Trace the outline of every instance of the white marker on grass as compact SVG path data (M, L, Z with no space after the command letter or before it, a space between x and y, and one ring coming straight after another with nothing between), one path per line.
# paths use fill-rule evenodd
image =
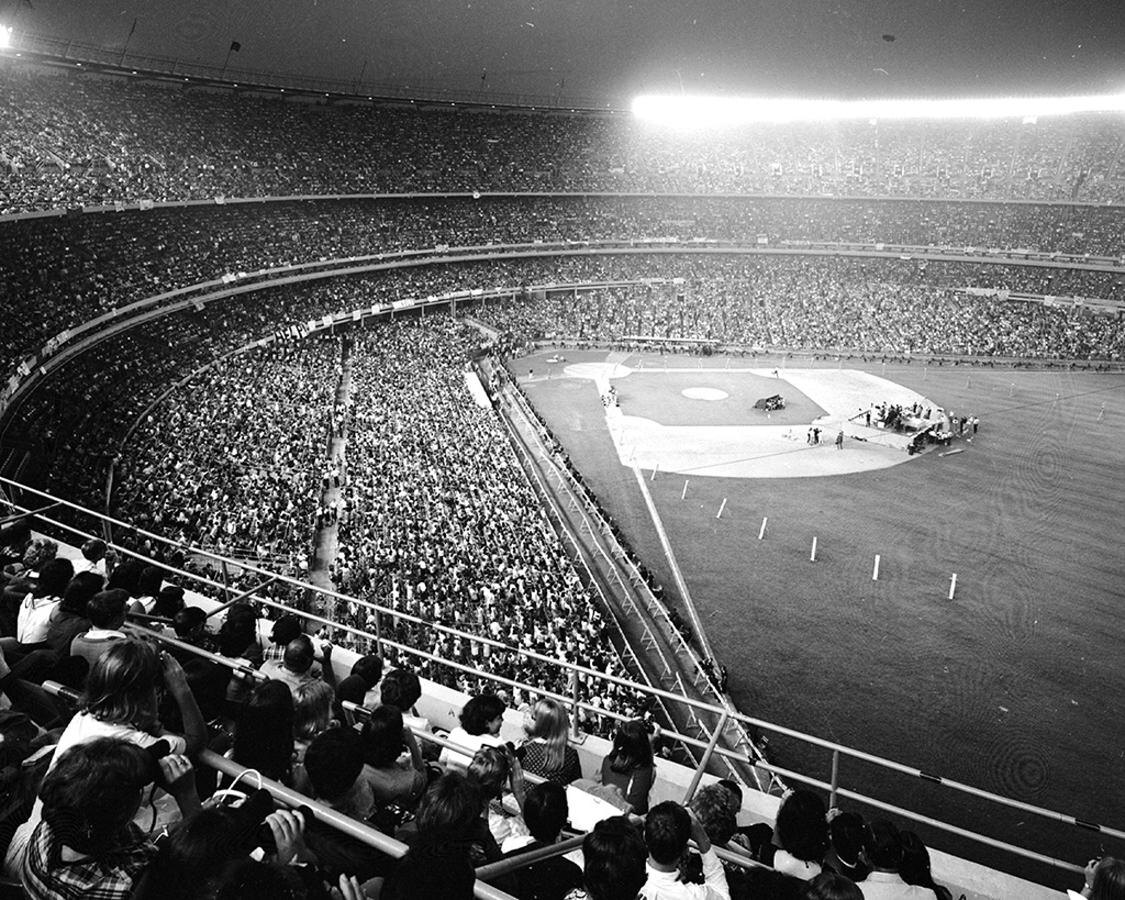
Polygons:
M951 579L948 597L949 600L953 600L956 588L957 582L957 574L953 572Z
M876 581L878 580L880 564L880 555L876 554L874 558L874 564L872 577L872 581Z
M811 552L810 557L810 562L816 562L817 544L817 538L815 535L812 540Z
M721 517L727 503L727 498L724 497L721 504L716 517L717 519Z
M759 533L758 538L759 540L763 540L767 525L768 517L764 517L762 523Z
M689 479L685 479L681 495L681 500L684 500L686 497L686 493L689 481Z

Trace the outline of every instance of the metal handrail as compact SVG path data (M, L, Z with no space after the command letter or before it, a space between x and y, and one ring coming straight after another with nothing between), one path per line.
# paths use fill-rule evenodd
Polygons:
M1125 831L1006 797L859 750L739 713L732 713L731 718L832 751L836 751L907 776L947 787L993 803L1037 815L1062 824L1073 825L1113 837L1125 839ZM314 592L374 608L385 614L416 622L474 641L489 643L503 650L609 682L627 686L641 693L650 693L719 715L728 711L702 701L632 682L582 667L505 645L459 630L424 622L416 617L279 575L277 579ZM838 795L888 811L983 844L1070 871L1081 871L1080 867L937 820L843 788L837 788ZM383 643L422 658L544 696L550 696L567 705L570 699L536 686L490 674L384 639ZM104 520L180 549L185 547L160 536L1 476L0 483L52 500L100 520ZM744 754L716 746L712 752L830 792L833 785L770 763L752 760ZM297 613L311 620L347 630L368 639L376 640L372 634L288 607L278 601L264 600L267 605ZM164 566L192 580L220 589L222 585L202 576ZM707 744L685 735L669 733L671 738L705 748ZM83 536L87 533L66 524L44 517L47 522ZM620 719L625 717L600 709L589 707L598 714ZM223 560L218 554L186 548L212 559ZM245 564L246 569L268 576L274 574ZM119 548L122 552L141 558L145 557L127 548ZM24 507L5 499L8 506L25 511Z

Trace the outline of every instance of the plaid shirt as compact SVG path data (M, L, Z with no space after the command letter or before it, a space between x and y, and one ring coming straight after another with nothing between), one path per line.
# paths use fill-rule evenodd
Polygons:
M157 852L155 846L145 840L136 826L130 826L135 843L97 859L89 858L71 862L62 862L60 845L46 822L41 822L32 834L21 871L21 879L26 895L34 900L127 900L133 891L134 883Z

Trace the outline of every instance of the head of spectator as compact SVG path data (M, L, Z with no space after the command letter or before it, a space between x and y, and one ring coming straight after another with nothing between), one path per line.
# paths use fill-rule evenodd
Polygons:
M613 746L610 756L610 767L614 772L625 773L652 767L654 763L653 752L646 724L641 718L620 723L614 734Z
M84 559L91 564L96 564L102 561L106 556L108 551L108 547L105 541L100 539L95 538L85 541L81 547L81 552Z
M319 895L310 891L302 878L298 867L276 863L260 862L246 856L228 863L216 876L217 885L213 894L214 900L306 900L325 895L324 891Z
M149 565L142 569L137 580L137 596L144 597L156 597L160 592L164 579L164 571L158 567Z
M477 785L468 777L455 772L449 772L437 779L426 789L419 803L417 814L418 835L420 839L449 842L466 841L471 837L476 821L480 818L484 804L484 799Z
M87 571L76 574L67 585L62 596L62 601L59 607L59 613L83 618L87 617L87 604L101 589L106 579L94 572Z
M62 754L44 779L39 795L42 802L42 820L32 837L21 875L32 896L79 896L95 883L75 885L73 879L82 879L85 872L72 872L58 862L68 850L97 872L97 877L131 886L151 857L153 849L130 823L140 806L144 787L154 779L154 763L150 754L138 745L116 738L103 737L74 746Z
M256 791L237 807L227 806L208 807L181 822L160 845L158 854L144 874L131 900L183 900L207 895L218 874L228 862L252 851L257 827L273 809L273 802L267 790Z
M202 608L192 606L181 609L173 615L173 626L177 637L182 640L193 643L200 638L206 630L207 614Z
M22 558L23 569L38 572L44 564L52 560L56 559L58 547L57 542L44 538L34 539L26 548Z
M422 692L419 678L416 673L406 669L397 668L384 675L381 684L381 703L393 706L405 713L410 711L421 697Z
M39 577L33 592L37 597L62 597L68 584L74 576L73 564L66 558L60 557L47 560L39 568Z
M301 620L294 614L286 614L276 620L272 628L270 640L275 645L287 648L290 643L303 635Z
M383 896L398 900L468 900L473 896L475 875L470 849L470 836L483 810L483 803L477 788L459 773L451 772L445 774L428 787L420 801L416 820L418 837L387 884Z
M334 695L332 688L322 680L302 682L293 689L293 734L295 740L307 742L332 725L332 706Z
M902 863L903 851L899 830L892 822L885 820L877 820L865 826L863 846L865 859L873 869L883 872L898 872Z
M537 841L544 844L552 844L556 842L569 817L568 801L565 787L552 782L543 782L531 786L526 791L523 809L524 821L532 837Z
M362 730L362 739L364 762L376 769L386 769L394 766L395 762L406 748L402 713L394 706L383 705L373 710Z
M159 590L152 610L152 614L159 617L173 619L178 612L184 608L184 589L176 585L166 585Z
M286 644L283 659L283 665L289 671L299 675L303 675L309 672L315 660L315 652L312 642L307 636L302 634Z
M530 711L525 722L525 732L529 740L538 741L544 744L548 769L560 768L564 765L565 753L568 742L569 718L565 708L557 702L549 698L543 698L538 701Z
M127 558L119 563L113 570L109 577L107 587L111 589L121 589L126 591L130 597L142 596L139 592L141 576L147 565L140 560L133 558Z
M650 809L646 817L644 831L645 844L648 850L649 862L656 869L667 872L677 870L688 849L688 844L691 834L691 818L686 809L674 801L665 801Z
M86 613L93 629L106 630L119 630L125 622L129 599L127 592L122 589L107 589L97 593L87 602Z
M289 686L282 681L270 680L258 685L244 704L236 721L231 756L236 762L259 771L266 777L278 780L285 780L290 774L294 744L294 702Z
M861 881L869 871L869 867L862 857L862 852L864 837L864 825L862 817L853 812L840 812L834 816L829 824L831 854L835 856L835 868L854 881Z
M511 772L511 765L503 749L490 746L483 746L474 754L467 771L467 775L478 787L487 802L501 797Z
M852 881L846 877L837 873L829 871L823 871L805 884L800 895L800 900L865 900L861 889Z
M347 806L364 766L363 746L359 736L353 730L344 728L333 728L325 731L313 739L305 755L304 765L316 798L331 806L338 807Z
M902 831L899 836L902 849L902 859L899 870L900 877L908 884L929 888L936 891L936 887L932 875L930 857L927 848L918 835L911 831Z
M151 644L137 638L126 638L110 645L99 657L90 670L81 702L82 710L105 724L124 725L140 731L159 734L159 723L157 715L157 687L163 683L162 665L158 654Z
M726 788L719 784L712 784L699 789L692 799L690 806L712 843L724 847L737 831L736 816L739 808L736 804L733 796Z
M782 803L776 819L776 836L780 847L796 859L806 863L819 864L829 846L828 835L827 810L819 795L805 789L796 789Z
M599 821L586 836L582 844L584 863L584 885L590 900L630 900L637 897L647 879L646 863L648 855L645 838L627 816L616 816Z
M1086 875L1090 888L1087 900L1125 900L1125 861L1108 856L1092 862L1087 868Z
M461 726L468 734L476 736L483 735L498 736L503 722L503 714L506 708L505 703L497 696L490 694L483 694L469 699L461 711L459 719Z
M377 654L366 654L358 658L352 666L349 675L357 677L365 684L368 691L379 684L383 671L383 659Z
M216 636L219 651L222 655L233 658L242 658L257 641L257 613L250 607L243 604L237 604L230 609Z

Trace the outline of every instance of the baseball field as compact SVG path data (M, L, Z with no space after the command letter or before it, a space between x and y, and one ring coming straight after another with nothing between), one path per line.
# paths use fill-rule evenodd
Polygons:
M1125 376L1097 373L871 363L617 354L567 351L565 361L549 363L547 351L511 365L531 400L675 606L682 603L674 565L697 610L717 657L730 671L730 692L743 712L1001 794L1120 828L1124 826L1118 786L1125 759L1125 732L1117 708L1125 687L1125 543L1120 522L1125 503ZM1045 822L1032 814L992 809L920 781L894 777L845 760L840 784L1040 852L1078 862L1112 850L1097 834ZM867 422L864 410L882 402L979 417L980 427L918 456L908 456L900 439ZM918 827L931 843L1039 881L1070 882L1038 867ZM829 755L777 736L769 744L774 761L828 781ZM787 398L785 410L754 410L755 400L777 393ZM808 443L813 424L821 428L820 444ZM602 403L611 386L617 402ZM668 537L662 543L653 513Z

